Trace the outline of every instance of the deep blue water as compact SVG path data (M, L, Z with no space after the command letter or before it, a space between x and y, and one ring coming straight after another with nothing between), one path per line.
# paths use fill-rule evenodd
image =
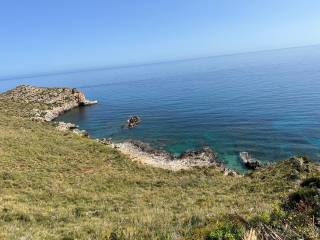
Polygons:
M74 122L95 137L111 137L117 141L130 138L142 140L169 151L178 154L185 150L207 145L213 147L219 154L220 158L233 168L240 168L239 151L248 151L255 157L263 161L274 161L287 158L293 155L307 155L316 161L320 160L320 46L225 56L122 68L118 68L20 79L20 80L0 80L0 92L19 84L25 83L42 86L64 86L77 87L84 91L89 98L99 100L98 105L76 109L65 114L59 120ZM137 129L125 130L121 128L129 115L141 115L142 124Z

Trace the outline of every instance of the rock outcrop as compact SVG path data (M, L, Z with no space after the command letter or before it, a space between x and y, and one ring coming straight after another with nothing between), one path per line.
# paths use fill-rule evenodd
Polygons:
M187 161L191 163L207 162L208 163L217 163L217 154L209 147L205 146L200 149L196 150L189 150L184 152L180 155L179 159L183 161Z
M89 137L89 135L87 131L85 130L81 130L77 128L76 128L72 130L72 132L80 136L85 137Z
M242 161L246 168L247 167L249 169L255 170L261 167L262 167L261 162L251 157L248 152L241 152L240 155L240 157Z
M223 171L224 175L227 176L234 176L232 177L237 176L242 176L240 175L235 171L228 168L224 168Z
M101 139L96 139L96 141L101 143L105 145L113 145L112 138L103 138Z
M125 141L129 144L143 152L148 154L151 156L163 157L164 161L172 161L174 158L174 156L166 151L159 149L157 149L153 147L148 143L142 141L136 140L127 140L129 141Z
M127 126L130 130L130 128L134 128L138 126L141 121L141 120L139 116L131 116L127 121Z
M62 131L66 131L74 129L78 128L77 127L76 125L72 123L58 122L58 124L56 128L58 129L56 130Z
M91 101L85 98L85 95L80 91L76 89L68 88L51 88L37 87L26 85L21 85L11 90L1 94L1 98L3 98L15 102L23 103L28 106L32 105L33 107L28 113L27 117L35 120L42 121L51 121L53 120L63 113L76 107L80 106L96 104L98 101Z
M194 167L207 167L214 166L223 171L225 170L222 163L218 161L217 155L212 149L208 147L204 147L198 150L193 151L187 151L183 153L178 157L173 155L166 151L159 149L153 148L150 144L135 140L130 140L125 142L114 144L114 147L121 151L123 153L129 156L131 160L137 161L141 163L150 165L156 167L172 170L177 171L175 170L188 169ZM237 175L232 173L228 173L228 175Z
M82 130L78 129L78 126L72 123L58 122L58 125L56 127L57 130L64 132L71 131L76 134L80 136L87 137L89 137L89 135L87 131L86 130Z

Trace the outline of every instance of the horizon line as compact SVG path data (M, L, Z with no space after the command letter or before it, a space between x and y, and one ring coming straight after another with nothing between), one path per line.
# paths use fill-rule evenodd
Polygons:
M219 57L223 57L240 55L257 53L262 52L270 52L274 51L294 49L320 46L320 42L319 44L306 45L281 48L269 49L252 51L244 52L238 52L234 53L222 54L206 56L195 57L182 59L168 60L141 63L116 65L100 66L95 67L78 69L68 70L61 70L50 72L29 73L9 76L3 77L0 76L0 81L6 81L22 79L37 77L43 77L59 75L71 74L84 72L101 71L106 70L126 68L130 68L142 66L147 66L161 64L179 62L190 61L204 59Z

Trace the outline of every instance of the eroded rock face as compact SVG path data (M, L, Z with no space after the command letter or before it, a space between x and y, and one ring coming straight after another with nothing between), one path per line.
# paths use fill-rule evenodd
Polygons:
M13 89L2 94L2 98L13 101L26 104L35 106L32 110L28 112L28 117L35 120L42 121L51 121L66 111L79 106L95 104L98 101L91 101L86 99L83 93L76 89L66 88L49 88L37 87L26 85L21 85ZM41 109L37 107L36 106L41 106Z
M198 150L185 151L185 152L181 154L179 158L182 160L185 160L193 162L197 162L202 161L206 162L213 163L217 161L217 155L211 148L206 146Z

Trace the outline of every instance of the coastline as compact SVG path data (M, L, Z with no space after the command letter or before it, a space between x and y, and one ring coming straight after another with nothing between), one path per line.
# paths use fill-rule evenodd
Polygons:
M308 199L319 199L319 166L306 158L297 157L281 161L235 177L227 176L214 151L207 148L186 152L177 158L161 150L154 149L149 145L138 141L130 140L125 143L113 143L108 139L94 139L79 130L75 124L67 123L48 122L34 118L34 107L46 113L54 108L61 106L75 98L68 89L40 89L47 96L28 95L21 94L28 98L12 99L10 93L0 94L1 109L0 120L1 144L0 148L1 168L0 175L3 186L1 193L3 197L0 214L3 234L14 239L18 236L30 236L30 226L37 239L44 239L50 236L56 236L60 239L70 236L70 231L77 239L86 239L98 236L108 239L115 234L134 239L156 239L160 236L172 236L179 231L184 236L200 231L202 235L194 239L203 239L210 234L202 229L212 229L211 222L228 224L241 219L246 223L238 228L249 230L253 228L258 232L265 231L265 225L271 231L286 234L291 229L303 236L314 236L320 224L320 218L313 212L318 205L309 204L311 212L300 212L300 199L295 196L309 197L304 203L309 203ZM141 158L129 159L129 154L143 154L149 161L151 156L160 158L160 166L155 167L133 163ZM276 223L264 220L276 215L281 209L281 217ZM125 155L118 149L122 147L133 151ZM286 208L287 203L299 206L298 210ZM47 94L63 101L52 102ZM196 220L197 224L185 227L185 223L190 223ZM165 164L165 170L162 164L165 159L172 165ZM178 170L172 162L181 164ZM40 103L36 101L38 97L43 98ZM88 233L89 224L92 231ZM61 90L64 96L58 95ZM302 226L300 219L304 221Z
M26 85L21 85L2 94L2 98L8 99L26 104L31 105L31 109L23 116L35 121L44 122L51 122L55 125L57 130L62 131L70 131L78 135L90 138L89 134L84 130L80 130L74 123L56 122L54 121L57 117L70 110L77 107L93 105L99 102L88 100L80 90L73 88L55 88L37 87ZM173 171L185 170L197 167L213 167L227 175L235 176L239 174L236 171L229 169L220 162L216 153L209 147L204 147L200 149L187 151L181 154L181 156L177 157L163 150L156 149L147 143L135 140L129 140L119 143L114 143L110 140L102 139L91 139L109 146L117 150L128 157L131 161L155 167ZM35 108L32 104L40 106Z
M208 147L204 147L197 150L191 150L183 152L180 156L176 157L166 151L153 148L150 144L140 141L132 140L128 140L123 142L115 144L112 144L114 148L118 150L129 157L132 161L137 162L141 164L145 164L160 168L174 171L185 170L190 169L194 167L213 167L223 172L227 175L237 175L237 173L227 168L219 161L216 153L212 149Z
M219 160L218 155L214 150L207 146L198 149L185 151L179 156L175 156L167 151L154 148L148 143L137 140L127 140L117 143L113 143L111 139L95 139L90 137L86 130L81 130L73 123L59 122L53 121L58 117L68 111L78 107L94 105L99 101L88 100L80 90L73 88L56 88L38 87L27 85L21 85L0 95L1 99L16 101L20 103L32 106L25 114L19 114L34 121L43 122L51 122L58 131L66 132L69 131L80 136L88 138L92 140L108 146L120 152L126 156L132 161L141 164L143 164L172 171L187 170L199 167L205 167L214 168L227 176L244 176L233 169L230 169ZM255 168L247 167L248 169L255 170L263 166Z

